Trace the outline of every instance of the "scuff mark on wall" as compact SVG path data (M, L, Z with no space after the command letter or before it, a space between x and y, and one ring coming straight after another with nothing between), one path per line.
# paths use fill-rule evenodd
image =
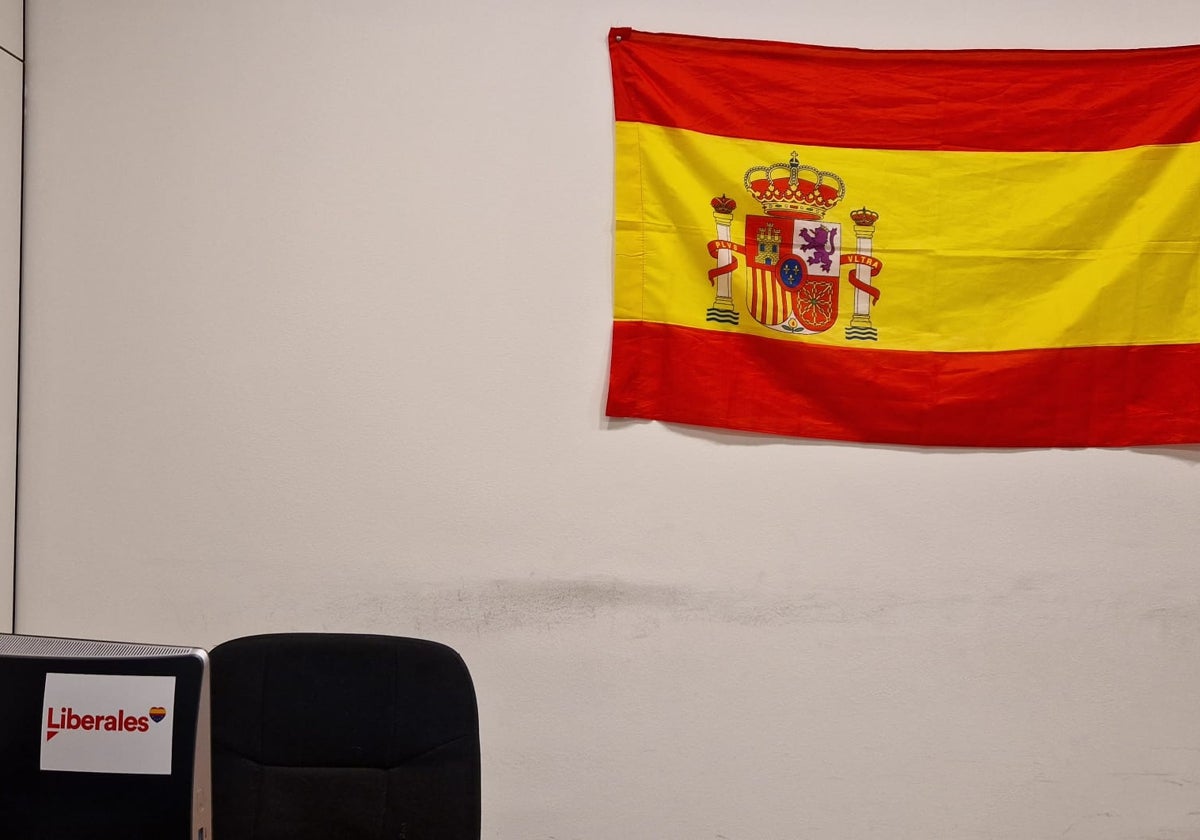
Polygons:
M456 586L404 583L391 592L359 593L344 607L359 615L401 615L410 617L420 630L471 629L476 632L497 632L531 626L556 626L634 614L630 624L635 638L653 634L664 620L713 622L754 627L858 622L891 623L904 620L895 614L916 611L950 612L968 603L968 598L914 599L879 593L867 599L860 593L843 598L817 591L794 592L756 588L721 590L624 580L613 577L507 579L466 583Z

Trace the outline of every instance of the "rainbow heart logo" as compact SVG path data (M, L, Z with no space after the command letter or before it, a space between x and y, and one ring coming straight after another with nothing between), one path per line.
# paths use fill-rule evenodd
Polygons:
M165 718L167 711L164 707L158 706L154 706L149 709L149 716L156 723L161 721Z

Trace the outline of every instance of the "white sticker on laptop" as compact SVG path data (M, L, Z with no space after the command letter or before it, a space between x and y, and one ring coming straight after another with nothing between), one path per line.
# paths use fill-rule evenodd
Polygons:
M151 676L47 673L42 718L40 769L47 770L100 773L169 775L171 771L175 676Z

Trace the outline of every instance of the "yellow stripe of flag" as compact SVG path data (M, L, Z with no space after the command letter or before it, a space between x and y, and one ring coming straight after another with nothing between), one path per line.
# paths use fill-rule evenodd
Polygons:
M712 136L684 130L621 122L616 130L616 318L781 337L744 314L736 328L705 321L715 293L706 273L715 265L706 244L718 237L710 201L722 193L738 201L731 238L743 243L744 219L763 211L742 186L746 169L787 160L794 149L803 163L838 174L846 183L846 195L824 220L841 223L844 251L855 251L850 211L864 205L880 214L871 248L884 267L874 282L882 295L871 316L880 333L875 348L932 351L989 351L1060 347L1200 342L1200 188L1200 145L1155 146L1104 152L946 152L807 147ZM864 346L845 339L841 326L849 323L853 302L845 267L839 303L838 328L802 339L813 344ZM745 313L746 261L741 255L734 283L734 303Z

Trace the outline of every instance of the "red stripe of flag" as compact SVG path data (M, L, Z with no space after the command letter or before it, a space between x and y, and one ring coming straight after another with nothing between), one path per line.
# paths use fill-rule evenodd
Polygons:
M803 437L917 445L1004 447L1071 447L1190 443L1200 439L1200 344L1073 348L985 353L938 353L820 346L738 334L640 322L614 323L608 416L650 417L664 421Z
M951 51L867 50L649 33L616 28L609 34L617 120L694 130L714 135L818 146L920 150L1039 151L1096 151L1200 141L1200 47L1169 47L1134 50L957 50Z

